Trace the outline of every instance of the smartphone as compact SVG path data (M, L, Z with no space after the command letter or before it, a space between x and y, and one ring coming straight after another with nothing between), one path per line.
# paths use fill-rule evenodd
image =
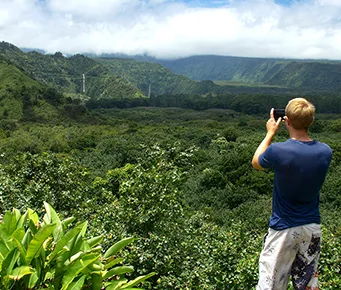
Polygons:
M285 109L274 109L274 117L276 121L281 117L282 119L282 121L285 115Z

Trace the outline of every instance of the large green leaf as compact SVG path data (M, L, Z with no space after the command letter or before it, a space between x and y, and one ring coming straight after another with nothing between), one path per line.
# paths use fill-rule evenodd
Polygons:
M16 230L17 222L15 214L10 212L11 211L7 211L3 217L2 226L2 230L0 231L4 232L1 234L5 234L6 231L6 236L9 236Z
M36 285L39 280L39 277L37 273L38 272L39 273L40 271L36 271L36 272L32 273L29 280L28 284L28 288L31 289Z
M132 237L127 238L123 239L116 243L107 250L103 257L105 258L109 258L110 256L115 255L123 248L127 245L134 241L136 239Z
M26 231L24 237L22 241L22 244L25 249L27 249L29 244L32 239L32 233L30 229L29 229L27 230Z
M68 218L67 218L61 221L63 229L64 230L68 229L67 228L75 219L74 217L70 217Z
M32 233L32 235L35 235L38 231L39 226L39 222L35 223L31 218L29 221L29 228Z
M26 250L23 246L22 242L25 234L25 232L23 228L19 228L12 234L12 238L16 243L17 247L20 252L21 259L21 263L25 264L23 265L28 265L26 259Z
M21 214L19 210L14 208L13 211L13 215L15 216L16 222L16 228L21 217Z
M88 222L86 221L81 224L83 225L82 229L81 234L82 232L82 237L84 237L85 236L88 224Z
M135 279L131 281L126 284L125 284L120 288L124 289L128 289L138 284L155 275L157 274L154 272L151 273L143 276L140 276Z
M10 235L11 234L9 234L7 229L3 223L1 223L0 226L0 238L6 246L9 250L9 248L7 244L8 239L9 241Z
M62 235L62 232L63 230L61 222L56 212L52 207L51 205L44 201L44 205L45 207L46 213L43 219L46 225L47 224L56 224L56 226L53 232L53 236L55 241L58 241L60 236Z
M90 239L86 240L88 243L90 247L91 248L102 242L102 241L104 237L103 235L99 235L101 236L97 236Z
M120 289L121 285L122 285L126 284L128 280L126 278L122 277L118 280L117 280L105 283L105 289L108 290L115 290Z
M117 264L118 264L124 261L124 258L114 258L113 260L109 260L104 266L104 269L109 269Z
M22 242L23 238L24 238L25 232L24 228L19 228L13 232L11 236L12 239L15 238L19 241Z
M95 272L97 273L92 273L91 278L92 286L92 290L101 290L102 288L102 283L103 279L100 271L99 273Z
M20 216L20 217L17 223L17 228L22 228L28 219L29 217L29 213L27 210L24 215Z
M77 276L80 273L87 268L87 266L91 264L97 260L100 256L101 255L94 254L91 254L83 256L82 257L81 259L77 259L64 275L62 281L62 286L61 290L66 290L72 282Z
M32 259L38 256L45 240L51 235L56 226L56 224L50 224L48 225L43 225L33 237L33 238L30 242L26 252L26 259L27 263L31 263Z
M14 248L8 253L2 263L2 273L8 274L12 272L12 270L17 262L18 259L20 255L20 253L17 248Z
M81 232L82 228L82 224L80 224L66 233L65 235L61 237L55 246L55 247L52 253L47 257L48 263L50 263L65 246L78 234Z
M66 249L62 251L59 252L55 260L56 264L55 275L58 277L63 274L66 270L65 263L70 257L70 253L66 246Z
M66 289L69 290L81 290L83 287L86 276L87 275L84 275L82 276L76 281L70 284L68 288Z
M0 265L7 254L9 250L8 249L4 243L4 242L0 240ZM1 272L1 268L0 266L0 270Z
M39 221L39 217L37 213L33 210L29 208L27 211L29 213L29 217L30 221L32 221L35 227L38 225Z
M34 273L34 271L31 267L27 266L21 266L14 269L13 270L9 275L9 278L15 280L19 280L23 277L30 274Z
M85 250L84 245L85 245L83 236L84 237L87 226L87 221L84 222L79 224L78 223L76 227L81 229L79 233L72 239L68 245L68 246L70 250L70 257L78 252L83 251Z
M0 242L7 248L7 252L11 250L16 247L16 244L13 240L11 236L12 235L14 231L10 234L9 233L7 230L6 226L2 224L0 224Z
M69 258L74 255L78 253L79 252L85 252L83 251L84 247L84 242L83 237L81 231L74 237L74 238L71 243L68 244L70 250L69 253Z
M53 223L57 224L61 222L56 212L52 207L51 205L44 201L44 205L46 212L45 216L44 217L44 221L48 223L48 224Z
M40 257L34 259L34 261L30 264L34 265L34 268L37 274L38 279L41 281L45 278L41 275L44 275L46 270L49 269L46 267L45 260L44 258L43 260L41 256L38 256ZM30 283L34 283L35 281L35 277L30 276ZM34 275L33 273L32 275Z
M116 275L120 275L119 276L127 273L131 273L134 272L134 268L131 266L119 266L121 267L117 267L113 269L112 269L105 274L103 278L105 280L112 277Z

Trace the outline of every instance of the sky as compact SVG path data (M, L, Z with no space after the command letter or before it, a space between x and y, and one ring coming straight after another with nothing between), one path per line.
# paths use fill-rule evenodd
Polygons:
M66 54L87 53L108 53L145 54L159 58L177 58L207 54L254 57L313 59L341 59L341 0L180 0L0 0L0 41L9 42L19 47L38 48L50 53L61 52Z

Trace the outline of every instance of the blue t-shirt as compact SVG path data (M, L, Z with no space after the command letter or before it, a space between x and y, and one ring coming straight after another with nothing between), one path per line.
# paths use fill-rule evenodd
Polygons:
M307 142L290 139L285 142L271 144L264 153L259 156L259 164L264 168L274 168L275 177L274 182L272 206L272 214L269 227L277 230L281 230L292 227L313 223L320 223L319 200L319 193L326 176L327 171L331 161L332 151L328 145L315 140Z

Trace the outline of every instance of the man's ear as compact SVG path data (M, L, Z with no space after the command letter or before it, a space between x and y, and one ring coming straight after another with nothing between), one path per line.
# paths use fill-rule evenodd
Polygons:
M285 122L287 126L290 126L291 124L290 120L286 115L285 118Z

